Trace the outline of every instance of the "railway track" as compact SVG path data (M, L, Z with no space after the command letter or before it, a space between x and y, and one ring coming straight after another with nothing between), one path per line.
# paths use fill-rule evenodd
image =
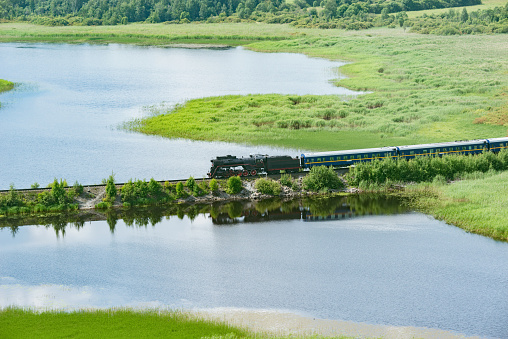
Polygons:
M16 189L13 191L20 192L39 192L50 191L52 187L41 187L37 188L30 188ZM260 177L265 177L277 180L280 179L281 174L272 174L268 175L261 175L254 177L246 177L248 180L249 178L254 179ZM188 179L174 179L172 180L158 180L159 183L163 184L166 182L173 183L184 182ZM84 189L88 188L99 187L105 187L106 185L101 183L101 184L82 185ZM298 173L294 173L290 174L295 178L298 178L306 175L309 172L300 172ZM343 174L347 172L349 168L340 168L335 170L339 174ZM201 181L203 180L207 181L212 179L207 177L205 178L193 178L197 181ZM115 187L121 187L126 183L115 183ZM9 189L0 190L0 194L9 192ZM65 189L70 189L74 186L66 186Z

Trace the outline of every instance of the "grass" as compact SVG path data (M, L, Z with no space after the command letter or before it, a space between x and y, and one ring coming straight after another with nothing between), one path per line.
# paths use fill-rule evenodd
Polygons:
M200 320L179 312L148 310L150 311L135 311L127 309L83 310L70 312L58 311L51 311L39 312L14 308L8 308L0 311L0 337L7 339L12 338L35 338L39 339L48 338L176 338L180 339L189 338L231 339L242 338L275 338L266 335L253 333L248 331L221 323ZM316 339L321 337L311 336Z
M11 82L4 80L0 79L0 93L4 91L6 91L11 90L14 86L15 85Z
M421 210L449 223L462 228L466 231L490 237L497 240L508 241L508 211L506 207L508 203L508 196L506 192L508 188L508 172L494 173L489 173L472 175L466 179L443 185L438 183L417 185L409 189L409 195L413 200L413 205Z
M473 11L491 9L497 7L501 7L506 5L506 0L482 0L482 5L469 6L465 7L469 13ZM407 12L408 17L411 18L419 17L424 14L428 15L446 13L451 9L449 8L442 8L440 9L434 9L419 11L411 11ZM460 9L464 7L459 7ZM458 8L454 8L455 10Z
M0 23L0 42L43 42L66 43L115 43L162 46L178 43L203 44L223 44L233 46L244 45L261 40L278 40L306 34L305 29L298 29L288 25L250 24L231 23L213 24L196 23L177 25L136 23L127 25L109 26L61 26L53 27L22 23Z
M141 311L125 310L97 310L68 312L60 311L51 311L39 313L35 311L9 308L0 312L0 337L5 338L192 338L209 337L226 338L229 333L231 338L245 338L252 337L246 331L223 324L207 322L202 320L196 320L182 314L174 312Z
M507 73L508 61L505 56L508 52L504 35L462 36L449 37L411 34L395 29L374 29L369 31L355 32L335 31L336 36L308 36L276 41L262 41L247 45L251 49L267 52L297 52L316 57L353 61L339 69L350 77L339 81L337 85L352 89L373 92L349 101L336 96L311 96L297 97L285 95L231 96L192 100L168 114L148 118L130 125L133 129L149 134L203 140L218 140L256 144L265 144L314 150L344 149L505 136L508 119ZM299 122L293 128L293 121ZM159 113L168 113L163 109Z

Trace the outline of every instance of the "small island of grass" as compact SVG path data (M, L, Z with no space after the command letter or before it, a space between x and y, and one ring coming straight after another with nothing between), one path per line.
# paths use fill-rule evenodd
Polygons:
M6 91L10 90L14 87L14 83L11 82L6 80L0 79L0 93Z

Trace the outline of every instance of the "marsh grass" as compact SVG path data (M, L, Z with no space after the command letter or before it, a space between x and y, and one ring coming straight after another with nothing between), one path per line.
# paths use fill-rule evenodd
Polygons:
M193 315L177 311L117 309L86 309L68 312L64 311L46 311L42 312L26 309L22 309L9 307L0 311L0 337L5 338L140 338L176 338L180 339L191 338L215 339L270 338L276 339L293 338L305 338L320 339L325 337L317 335L303 336L296 335L284 336L257 333L216 321L203 320ZM338 336L333 338L346 339L350 337Z
M14 86L14 84L13 83L6 80L4 80L0 79L0 93L6 91L11 90Z
M197 23L181 25L149 24L138 23L134 24L113 26L60 26L52 27L21 23L0 23L0 42L20 42L93 43L97 44L116 43L161 46L176 44L206 44L236 46L264 40L279 40L301 34L306 30L293 28L288 25L283 26L263 24L264 25L227 23L217 24L205 24Z
M349 100L336 96L249 95L245 96L227 96L192 100L170 111L159 110L162 115L131 123L131 128L144 133L173 137L203 140L218 140L256 144L265 144L313 150L344 149L505 136L506 132L508 97L506 93L508 82L505 73L508 68L507 50L503 35L481 36L442 37L403 33L398 30L372 29L368 34L336 31L337 36L306 36L277 41L256 42L247 46L253 50L270 52L300 52L312 56L353 61L339 69L350 78L338 80L337 85L356 90L374 92Z
M473 173L468 175L463 179L447 185L440 183L423 184L411 186L407 189L410 205L441 220L459 227L469 232L483 235L499 240L508 241L508 211L506 207L508 203L508 197L506 193L508 188L508 172Z
M246 338L253 337L246 331L224 324L196 319L182 313L175 312L145 311L137 311L126 309L92 310L85 310L69 312L59 311L38 312L27 310L8 308L0 312L0 338L27 338L31 337L44 338L179 338L200 338L204 337L231 338Z

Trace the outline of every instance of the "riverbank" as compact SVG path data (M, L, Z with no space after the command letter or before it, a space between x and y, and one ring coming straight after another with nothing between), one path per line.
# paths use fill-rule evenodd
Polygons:
M508 172L491 172L482 174L476 173L462 180L449 183L443 182L437 182L408 186L403 194L411 207L433 216L438 219L463 229L468 232L478 234L502 241L508 241L508 211L506 207L508 203L508 196L506 192L508 188Z
M121 309L89 309L70 312L54 311L38 311L14 309L6 309L0 312L0 335L5 338L24 337L36 332L39 338L53 338L71 335L75 338L87 338L103 334L109 338L136 337L183 338L222 338L226 339L253 338L345 338L365 338L384 337L396 339L423 338L466 338L466 336L444 330L411 327L389 326L365 324L347 321L327 320L307 317L288 312L226 308L186 311L141 310Z

